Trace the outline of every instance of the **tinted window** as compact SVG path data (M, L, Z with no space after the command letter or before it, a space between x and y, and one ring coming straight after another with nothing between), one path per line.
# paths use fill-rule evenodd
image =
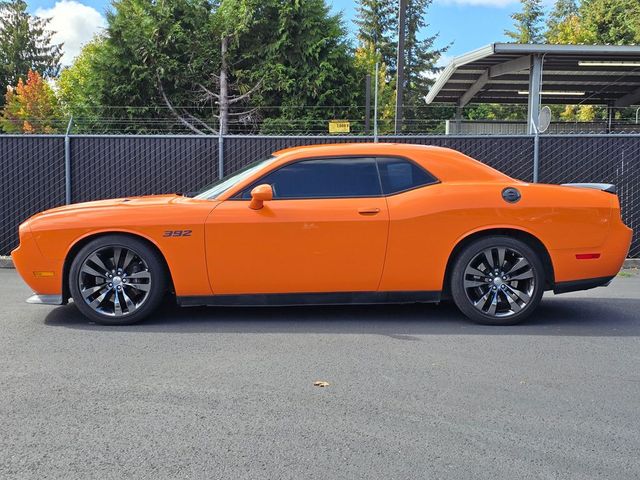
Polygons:
M412 162L398 158L378 158L378 164L383 190L386 195L403 191L437 182L437 179L420 167Z
M243 192L242 198L250 198L250 192L253 187L260 184L269 184L273 187L274 199L366 197L381 196L381 189L376 167L375 160L371 158L326 158L300 161L283 167L267 175Z

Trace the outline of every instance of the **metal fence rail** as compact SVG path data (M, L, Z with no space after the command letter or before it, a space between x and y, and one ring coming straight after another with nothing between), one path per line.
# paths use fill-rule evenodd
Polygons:
M199 136L54 135L46 136L25 135L15 136L0 135L0 163L3 173L0 183L1 218L0 231L0 255L7 255L18 244L17 227L22 221L38 211L64 204L66 195L74 202L144 194L196 191L215 180L222 173L227 176L253 161L265 158L275 151L288 147L312 144L374 141L373 137L359 136ZM640 135L545 135L539 137L539 180L546 183L599 182L613 183L618 186L625 222L635 230L630 256L640 257ZM534 138L530 136L403 136L379 136L381 142L425 144L454 148L518 179L531 181L533 177ZM69 186L65 190L65 177Z

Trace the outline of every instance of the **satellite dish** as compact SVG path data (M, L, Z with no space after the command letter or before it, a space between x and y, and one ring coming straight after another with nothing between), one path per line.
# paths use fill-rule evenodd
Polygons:
M547 130L551 122L552 113L549 106L545 106L539 111L538 126L538 132L543 133Z

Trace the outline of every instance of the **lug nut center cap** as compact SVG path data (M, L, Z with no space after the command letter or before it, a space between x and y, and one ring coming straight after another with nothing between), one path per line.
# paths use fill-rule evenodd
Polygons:
M493 282L494 285L499 287L500 286L504 283L502 279L499 277L494 277Z
M112 280L113 285L116 286L116 287L121 285L122 284L122 280L120 276L114 276Z

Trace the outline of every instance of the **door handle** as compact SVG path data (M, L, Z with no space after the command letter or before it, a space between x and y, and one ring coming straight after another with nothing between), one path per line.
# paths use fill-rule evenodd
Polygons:
M359 210L358 208L358 213L362 215L374 215L380 212L380 208L360 208Z

